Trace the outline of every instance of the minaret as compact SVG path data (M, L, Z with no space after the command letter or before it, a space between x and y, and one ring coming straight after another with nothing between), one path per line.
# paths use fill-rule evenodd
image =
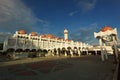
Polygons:
M68 38L68 30L66 28L64 31L64 39L67 40Z

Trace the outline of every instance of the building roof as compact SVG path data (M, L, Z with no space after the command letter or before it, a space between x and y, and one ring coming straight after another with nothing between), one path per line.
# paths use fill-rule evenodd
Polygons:
M109 26L106 26L102 28L101 31L104 32L109 30L113 30L113 28Z
M37 36L37 32L31 32L31 36Z
M26 31L24 30L19 30L18 33L21 34L26 34Z
M40 38L45 38L47 36L44 34L39 35L42 37Z
M55 36L51 34L47 34L46 37L49 38L55 38Z

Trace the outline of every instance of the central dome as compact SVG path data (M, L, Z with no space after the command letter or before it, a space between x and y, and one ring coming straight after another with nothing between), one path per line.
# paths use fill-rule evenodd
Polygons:
M102 28L101 31L104 32L109 30L113 30L113 28L109 26L106 26Z

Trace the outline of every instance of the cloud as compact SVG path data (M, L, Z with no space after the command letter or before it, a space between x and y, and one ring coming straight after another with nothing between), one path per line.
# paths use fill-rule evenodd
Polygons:
M44 26L49 25L47 21L37 18L30 8L27 7L22 1L23 0L0 0L0 31L7 32L13 32L20 29L24 29L29 32L30 32L37 29L36 26L37 23L41 24L41 26Z
M88 27L83 27L85 26L81 27L72 33L70 34L70 38L74 40L75 41L79 41L91 44L94 44L92 43L97 44L97 38L96 40L94 37L94 32L96 32L98 28L97 24L95 23L93 24L92 24ZM96 42L96 43L95 43L95 42Z
M71 12L67 15L72 16L78 13L78 11L74 11L72 12Z
M95 0L77 0L77 5L82 11L86 12L91 10L94 9L97 1Z
M75 5L76 5L78 10L74 11L72 11L67 15L72 16L73 16L80 12L81 12L85 13L94 9L96 5L97 1L98 0L73 0L75 1Z

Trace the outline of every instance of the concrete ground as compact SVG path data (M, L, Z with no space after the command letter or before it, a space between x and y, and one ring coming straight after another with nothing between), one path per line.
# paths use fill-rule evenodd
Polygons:
M0 65L0 80L113 80L113 74L116 66L115 65L113 62L114 61L113 56L109 56L109 59L103 62L101 61L100 56L96 56L90 55L88 56L84 55L86 56L76 57L56 57L58 56L50 57L46 57L30 58L18 60L8 61L1 60Z

